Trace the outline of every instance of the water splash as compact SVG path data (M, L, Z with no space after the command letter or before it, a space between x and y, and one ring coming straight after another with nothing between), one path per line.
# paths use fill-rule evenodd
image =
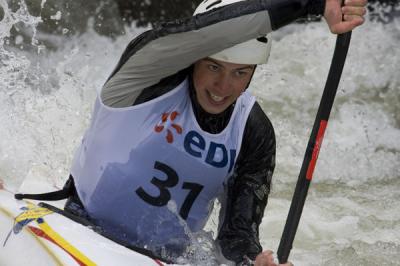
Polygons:
M136 35L143 30L127 29L129 36L121 37L120 43L116 44L108 38L100 36L91 29L81 36L72 36L71 40L63 36L45 36L55 43L63 43L57 51L43 49L27 50L21 49L17 46L12 46L13 27L22 23L27 27L33 28L35 33L41 19L28 13L25 2L21 1L19 9L13 12L5 0L0 0L0 5L5 14L0 26L0 105L0 120L2 124L0 128L0 176L9 180L10 186L18 187L26 176L46 175L49 181L60 186L68 175L71 158L84 130L88 123L97 89L102 85L116 63L130 37ZM37 40L32 36L32 43L37 45Z
M3 43L10 44L6 38L11 36L11 30L15 25L21 24L30 28L33 32L31 40L31 44L36 47L39 53L43 47L39 43L36 37L37 35L37 28L38 24L43 22L40 16L34 16L29 13L28 8L24 0L20 0L18 3L19 8L15 12L11 11L11 9L6 1L7 0L0 0L0 5L4 13L4 17L1 21L0 28L0 44L3 49Z

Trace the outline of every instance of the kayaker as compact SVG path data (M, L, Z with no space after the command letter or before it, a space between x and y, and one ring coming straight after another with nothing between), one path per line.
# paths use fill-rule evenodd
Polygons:
M271 180L275 165L275 138L273 126L253 96L247 91L257 65L267 63L272 41L270 32L306 15L323 15L332 33L344 33L362 24L364 19L366 0L346 0L342 9L340 0L246 0L205 0L198 7L193 18L161 24L135 38L127 47L115 69L103 87L96 101L91 123L75 156L68 185L75 188L64 209L76 214L83 215L108 231L156 253L173 256L181 254L189 242L188 231L197 232L203 228L210 214L214 200L218 198L221 204L217 242L222 254L227 260L244 265L277 265L270 250L263 251L259 239L259 228L271 187Z

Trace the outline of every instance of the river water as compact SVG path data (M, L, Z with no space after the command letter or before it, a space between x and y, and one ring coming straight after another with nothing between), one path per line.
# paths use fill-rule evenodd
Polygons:
M361 28L354 30L345 67L301 221L290 258L297 265L400 265L400 30L400 17L395 17L389 24L368 20ZM43 23L40 15L31 15L20 1L20 8L10 8L7 0L0 0L0 176L10 190L17 190L26 178L47 184L49 188L61 186L68 175L73 152L90 120L91 110L96 94L114 67L127 43L145 28L125 27L125 35L111 39L97 34L89 22L87 30L80 35L70 35L65 28L62 35L54 35L37 31L37 26ZM273 187L260 231L263 248L277 249L306 146L328 71L336 37L329 33L324 21L315 23L291 25L275 33L270 63L258 68L253 80L251 88L274 125L277 139L277 165L273 181ZM68 14L54 12L53 22ZM215 215L207 227L215 232ZM48 40L49 45L38 40ZM11 28L18 25L19 31Z

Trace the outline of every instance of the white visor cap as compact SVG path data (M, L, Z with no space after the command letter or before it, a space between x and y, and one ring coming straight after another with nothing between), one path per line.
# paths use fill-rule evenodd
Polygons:
M249 64L253 65L259 64L263 64L267 63L270 54L271 46L271 39L269 35L255 39L252 39L242 43L240 43L217 53L209 56L211 58L222 61L231 63L240 64ZM244 1L247 0L215 0L211 1L207 0L203 0L196 9L193 15L195 15L209 11L213 9L237 2Z

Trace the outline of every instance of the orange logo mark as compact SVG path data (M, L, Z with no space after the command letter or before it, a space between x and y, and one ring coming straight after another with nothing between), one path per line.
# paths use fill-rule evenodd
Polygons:
M164 124L168 121L168 117L169 118L171 122L173 122L179 114L179 113L175 111L171 113L163 113L162 116L161 123L160 125L156 125L154 129L157 133L159 133L163 131L165 127ZM174 139L173 140L173 135L172 131L168 128L167 127L167 132L166 139L168 143L172 143ZM182 134L183 130L181 126L177 124L173 123L171 123L171 125L170 126L175 129L176 133L181 134Z

